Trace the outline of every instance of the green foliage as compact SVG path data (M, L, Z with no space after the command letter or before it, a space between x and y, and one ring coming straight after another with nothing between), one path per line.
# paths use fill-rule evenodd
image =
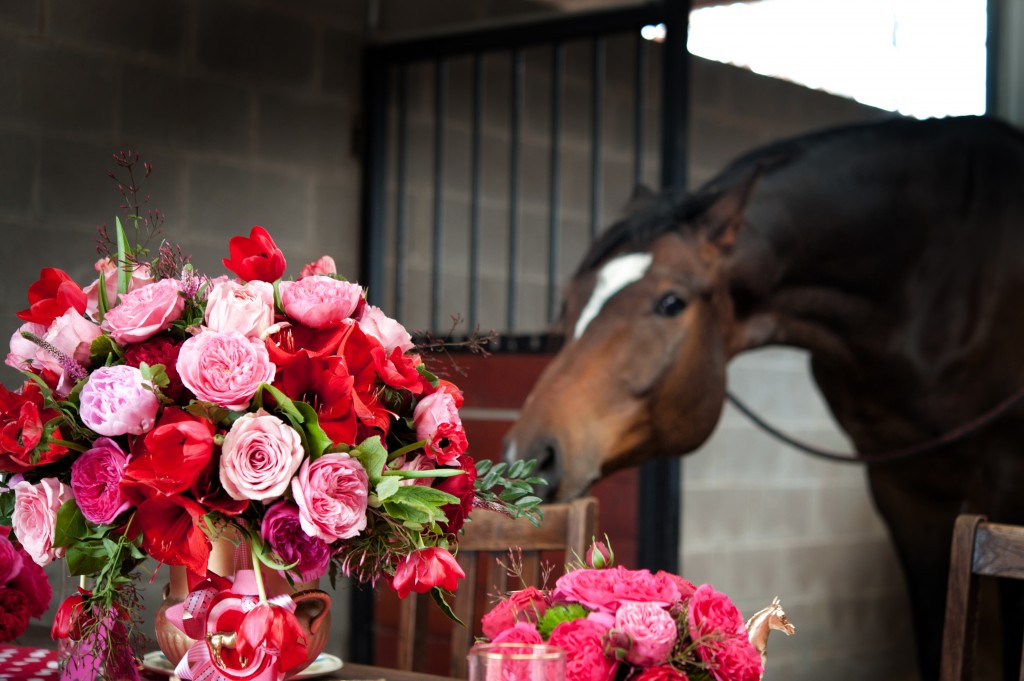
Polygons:
M460 501L454 496L433 488L416 485L401 486L382 503L386 513L412 529L446 521L448 519L440 507L450 504L456 504Z
M554 628L562 622L585 618L588 615L586 609L581 605L577 603L568 603L564 604L554 605L546 609L544 614L537 623L537 629L543 639L547 640Z
M323 429L319 426L318 417L314 408L306 402L292 400L277 388L263 382L259 388L253 401L255 407L267 408L263 401L264 393L269 393L276 405L270 411L284 417L295 430L299 433L303 448L309 455L311 460L317 460L325 451L333 446L333 442Z
M476 461L477 477L475 486L477 498L488 502L507 505L514 517L526 517L536 526L540 525L542 515L539 506L543 500L533 494L533 487L546 483L543 478L531 475L537 465L537 460L516 460L511 465L505 462L495 463L485 460Z

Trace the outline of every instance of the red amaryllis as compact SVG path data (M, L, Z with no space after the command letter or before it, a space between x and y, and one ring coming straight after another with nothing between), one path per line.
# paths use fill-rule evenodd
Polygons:
M44 408L41 388L33 381L27 381L18 394L0 385L0 472L20 473L61 459L67 452L66 448L43 439L46 424L59 415L55 410ZM55 428L51 435L55 440L61 437L59 430Z
M280 369L286 368L298 353L304 352L311 357L324 357L334 354L353 328L354 324L342 324L321 329L314 329L293 321L289 325L267 338L266 343L271 361Z
M353 404L358 420L366 427L359 434L360 440L373 435L387 436L392 413L377 399L381 389L372 350L383 349L379 341L363 332L358 326L354 327L338 351L344 357L347 367L354 380Z
M162 414L157 426L143 438L136 441L136 450L125 471L125 477L144 484L164 494L170 495L185 491L208 464L212 456L214 443L214 425L206 419L193 416L178 408L167 408Z
M410 592L425 593L436 587L449 591L455 591L458 585L457 580L466 577L464 572L450 552L437 547L430 547L412 552L399 564L391 584L401 599L407 597Z
M302 629L295 615L284 608L269 602L264 602L259 604L245 615L238 629L237 648L238 654L251 660L254 652L261 647L278 658L278 667L281 672L286 672L305 662L307 657L306 642Z
M390 388L406 390L415 395L421 394L428 384L423 375L417 370L418 358L403 353L400 348L395 348L388 355L383 347L378 347L371 350L374 367L384 384Z
M272 283L282 276L286 267L286 263L283 252L277 246L266 230L260 226L254 226L248 238L240 236L231 237L229 244L230 258L222 259L224 266L244 281L263 281Z
M28 607L28 600L25 594L18 590L12 588L0 587L0 642L10 641L22 635L27 628L30 617Z
M139 503L132 526L132 532L142 532L142 549L157 561L173 565L182 565L198 575L206 574L211 547L211 542L202 528L202 516L207 512L197 502L180 495L168 496L158 495ZM126 483L122 481L122 489L128 497L132 498Z
M333 441L354 444L356 440L357 426L353 402L354 398L353 386L354 382L342 358L335 356L320 358L312 357L307 351L297 353L288 367L277 376L274 384L290 398L303 401L313 406L318 416L319 425Z
M85 313L87 301L87 296L78 284L74 282L68 274L58 268L43 268L40 273L40 278L28 288L28 298L30 307L17 313L18 317L25 321L49 325L68 310L74 308L80 315Z

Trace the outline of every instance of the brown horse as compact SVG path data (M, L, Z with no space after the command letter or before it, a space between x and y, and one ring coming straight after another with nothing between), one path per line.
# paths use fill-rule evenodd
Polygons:
M813 376L834 415L865 459L873 498L888 526L908 581L922 678L937 679L949 549L954 516L968 507L1003 522L1024 523L1024 402L980 423L965 437L910 457L888 458L884 454L931 441L984 415L1024 387L1024 317L1016 302L1024 283L1024 137L1008 126L983 117L924 121L894 120L834 129L771 145L743 156L694 193L671 192L638 200L626 219L614 225L593 244L567 290L564 314L566 342L534 388L507 440L507 456L540 458L556 499L580 496L598 477L659 455L683 455L700 446L714 429L724 403L726 363L740 352L774 343L808 349ZM1017 632L1007 654L1019 661L1024 598L1004 591L1002 603L1016 603L1006 630Z

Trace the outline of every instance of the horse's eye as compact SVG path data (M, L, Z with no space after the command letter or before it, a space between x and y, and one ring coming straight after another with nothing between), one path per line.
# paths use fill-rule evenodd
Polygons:
M675 316L683 312L686 307L687 302L674 293L670 292L665 294L656 302L654 312L660 316L670 317Z

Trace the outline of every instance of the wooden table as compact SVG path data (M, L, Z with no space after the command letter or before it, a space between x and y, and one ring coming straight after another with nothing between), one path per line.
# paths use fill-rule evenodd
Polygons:
M327 675L323 678L344 680L349 679L371 681L456 681L451 678L429 674L345 662L341 670Z

